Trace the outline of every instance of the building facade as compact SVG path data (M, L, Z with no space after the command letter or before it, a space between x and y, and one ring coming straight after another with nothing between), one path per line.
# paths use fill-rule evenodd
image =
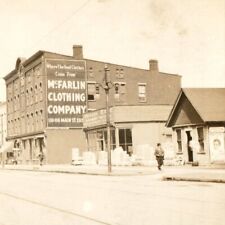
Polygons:
M173 131L173 140L176 151L176 155L182 158L186 163L193 163L195 162L199 164L205 165L213 163L225 163L225 103L225 88L192 88L188 89L186 88L181 91L171 112L167 123L167 127L172 127Z
M85 134L83 131L83 113L89 111L100 109L105 107L105 91L98 86L103 82L104 76L104 67L106 63L84 58L82 46L76 45L73 48L73 55L69 56L45 51L39 51L27 59L21 58L17 58L15 69L5 76L5 80L7 88L7 118L8 132L7 139L14 141L14 146L20 149L20 161L23 163L37 163L39 152L44 152L46 163L71 163L71 149L75 147L83 151L87 151L87 146ZM125 105L152 105L156 104L167 105L173 104L181 87L181 77L178 75L162 73L158 71L158 64L156 60L149 60L149 70L146 70L108 63L107 64L110 71L110 81L116 89L112 88L109 97L110 106ZM115 99L115 93L118 95Z
M6 102L0 102L0 149L4 144L6 139L7 133L7 117Z
M111 139L110 146L112 157L112 161L113 165L124 165L132 163L142 165L150 165L155 163L154 149L157 143L161 143L165 151L165 159L172 159L173 153L173 148L171 148L172 142L172 129L164 127L173 105L124 105L122 106L115 106L110 108L110 137ZM104 164L107 160L106 150L107 148L107 142L106 109L100 109L84 114L83 123L84 130L87 138L88 151L93 153L97 163ZM124 150L122 155L120 149Z

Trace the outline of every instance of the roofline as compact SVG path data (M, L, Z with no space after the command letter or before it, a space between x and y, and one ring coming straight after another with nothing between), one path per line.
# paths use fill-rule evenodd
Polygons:
M27 65L35 59L40 56L41 56L46 53L49 54L54 54L66 57L70 57L73 58L73 56L70 56L57 53L47 51L41 50L39 50L30 57L23 62L22 65L25 66ZM15 69L13 70L8 74L4 77L2 78L5 80L9 79L13 74L17 72L17 70Z
M174 76L182 77L182 75L176 74L167 73L163 72L158 72L163 75Z
M203 118L201 114L199 112L197 108L198 107L196 107L192 104L191 99L188 98L185 92L185 88L183 89L182 89L184 94L189 101L192 106L196 111L204 123L205 122L206 122Z
M49 54L55 54L61 56L73 58L73 56L70 56L66 55L53 52L51 52L43 50L40 50L37 52L25 61L23 62L23 66L26 66L27 65L32 61L39 56L40 56L46 53Z
M86 58L83 59L86 60L100 63L104 63L108 65L115 65L124 67L134 69L143 70L147 72L147 71L151 71L146 69L135 67L124 65L113 63L103 61L90 59Z
M168 127L169 127L169 124L171 119L176 107L177 107L178 104L180 100L181 96L183 92L183 91L182 87L176 99L171 111L168 118L166 123L165 126Z
M9 79L12 75L13 75L18 71L15 69L13 70L4 77L3 78L5 81Z

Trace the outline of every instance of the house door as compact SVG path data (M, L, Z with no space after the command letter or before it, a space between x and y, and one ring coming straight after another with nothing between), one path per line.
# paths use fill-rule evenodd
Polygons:
M193 150L191 146L190 145L191 139L192 141L191 133L190 132L192 131L186 131L187 139L187 146L188 156L188 160L189 162L193 162Z

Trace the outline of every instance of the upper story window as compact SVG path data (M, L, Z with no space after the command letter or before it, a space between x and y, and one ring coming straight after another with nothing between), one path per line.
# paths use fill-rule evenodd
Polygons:
M114 82L115 91L114 96L117 101L125 101L126 87L126 83L124 82Z
M139 83L138 86L138 94L139 102L146 102L146 83Z
M123 79L124 77L124 70L122 69L117 68L116 71L116 78Z
M91 67L90 67L88 72L90 73L88 73L90 78L93 78L94 76L93 68Z
M88 101L95 101L96 99L95 100L96 90L96 83L94 82L88 82L87 87L88 91L87 89L88 93Z
M28 71L25 73L27 83L31 83L32 79L31 75L32 77L32 69Z
M29 94L29 90L27 88L26 93L26 104L28 107L29 103L29 98L30 98Z
M41 74L41 64L40 64L34 67L34 76L40 76Z

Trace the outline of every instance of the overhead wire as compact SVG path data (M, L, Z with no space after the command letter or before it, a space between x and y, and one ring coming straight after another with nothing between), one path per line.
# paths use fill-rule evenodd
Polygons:
M61 22L54 27L50 30L37 41L31 46L31 48L35 47L38 44L45 39L51 34L55 31L60 27L63 25L73 17L81 10L88 5L91 0L88 0L86 1L78 8L70 15L67 17Z

